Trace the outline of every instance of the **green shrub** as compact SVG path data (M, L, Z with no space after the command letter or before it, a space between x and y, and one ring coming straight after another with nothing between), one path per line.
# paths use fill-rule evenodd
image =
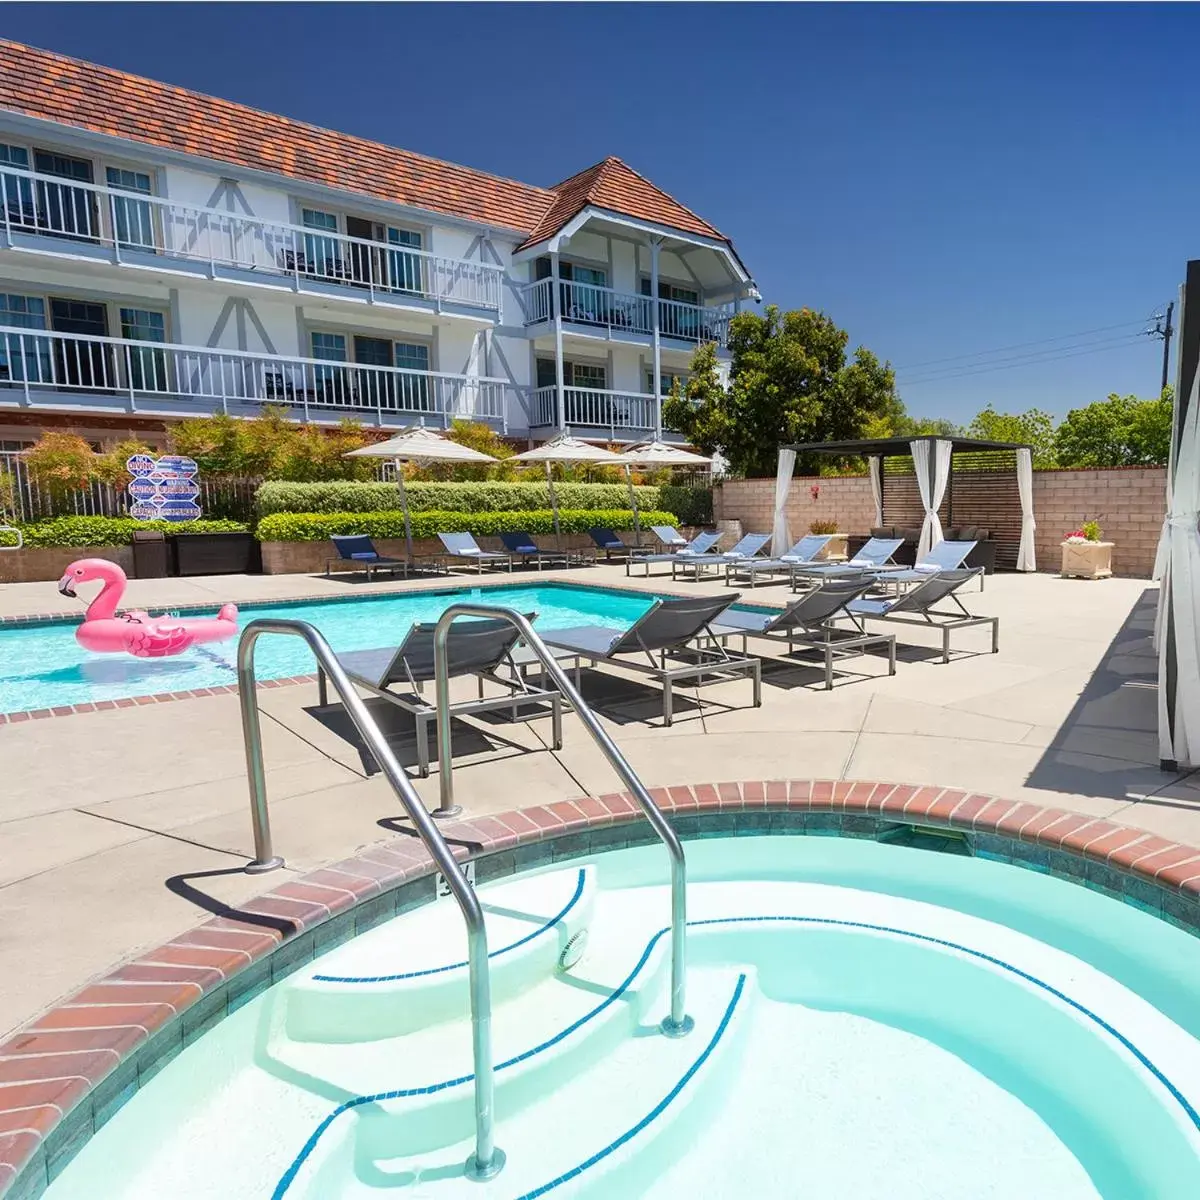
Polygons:
M76 516L57 518L21 526L26 545L34 547L65 547L110 546L131 544L134 530L160 530L166 533L202 533L245 532L249 528L245 523L226 520L199 520L186 522L138 521L123 517Z
M359 513L395 511L399 508L397 485L390 483L322 482L305 483L270 481L259 486L256 499L261 517L279 513ZM546 482L515 483L507 482L412 482L405 484L410 511L447 511L476 513L547 510L552 506ZM556 483L555 492L561 509L584 510L621 510L628 506L628 487L623 484ZM662 502L659 488L643 486L635 489L639 508L675 507Z
M319 541L335 534L366 534L374 538L404 538L404 522L401 512L379 513L277 513L263 518L258 524L257 535L261 541ZM422 511L411 514L413 538L435 538L439 532L470 532L477 536L495 536L504 532L527 532L531 534L552 534L554 530L553 512L549 510L524 510L518 511L473 513L446 511ZM560 510L560 527L564 533L584 533L595 525L619 530L633 529L633 510L627 509ZM643 529L655 524L678 524L674 513L649 510L640 514Z
M687 486L663 485L658 488L658 503L663 508L677 513L681 524L691 526L711 525L713 521L713 493L711 488Z

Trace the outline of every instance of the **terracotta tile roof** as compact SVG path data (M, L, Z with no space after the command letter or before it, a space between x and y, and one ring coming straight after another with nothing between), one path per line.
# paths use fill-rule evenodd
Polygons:
M31 116L252 169L265 170L397 203L526 232L533 228L554 197L549 190L499 177L109 68L0 39L0 107Z
M533 245L549 238L586 207L592 206L721 241L730 241L722 233L636 172L617 157L610 156L553 187L555 198L522 246Z

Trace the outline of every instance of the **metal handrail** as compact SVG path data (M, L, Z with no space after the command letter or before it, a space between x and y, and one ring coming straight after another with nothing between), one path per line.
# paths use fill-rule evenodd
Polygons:
M17 540L15 545L0 545L0 551L7 551L20 550L23 546L23 533L18 527L12 526L4 523L0 523L0 533L15 533Z
M436 625L434 662L437 706L437 726L441 811L453 808L452 747L447 642L451 626L458 616L503 620L517 629L522 639L541 662L547 675L571 706L642 809L649 822L667 848L671 864L671 1011L661 1024L662 1033L675 1037L683 1036L695 1026L686 1009L686 866L683 848L677 836L634 771L525 616L512 609L463 602L451 605L442 614Z
M467 1163L467 1176L478 1181L492 1178L501 1170L506 1156L494 1143L494 1086L487 934L481 905L465 874L323 635L312 625L301 620L264 618L252 620L243 630L238 644L237 673L255 844L255 858L245 869L254 874L281 868L284 859L273 854L263 763L261 730L256 695L254 647L264 632L302 637L340 697L347 712L400 801L458 903L467 927L475 1096L475 1151Z

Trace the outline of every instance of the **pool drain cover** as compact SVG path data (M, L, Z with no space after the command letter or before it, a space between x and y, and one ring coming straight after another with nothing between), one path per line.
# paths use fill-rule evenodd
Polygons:
M587 942L587 929L580 929L569 939L559 956L559 969L565 971L570 970L579 962L586 948Z

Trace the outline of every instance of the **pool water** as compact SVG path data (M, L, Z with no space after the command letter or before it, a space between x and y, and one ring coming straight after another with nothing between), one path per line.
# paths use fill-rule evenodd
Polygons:
M103 655L87 652L75 641L75 624L60 622L0 628L0 714L234 684L237 639L195 647L180 655L162 659L138 659L121 654ZM555 584L469 588L330 601L244 607L239 614L239 627L260 616L310 621L338 652L399 644L413 623L433 621L453 602L465 599L537 614L534 628L549 629L594 623L623 630L639 618L653 601L653 594ZM282 678L314 672L315 664L305 645L296 638L264 637L256 649L256 669L260 679Z
M594 855L481 886L491 949L497 1140L508 1162L490 1182L468 1182L462 1169L472 1145L471 1041L461 916L448 899L405 913L328 951L243 1005L175 1057L106 1124L48 1188L47 1200L380 1200L387 1196L530 1200L535 1197L907 1200L1180 1200L1200 1194L1200 962L1194 937L1139 910L1066 881L1000 863L846 838L780 837L715 838L689 843L688 1009L696 1028L679 1040L659 1034L669 992L667 864L660 845Z

